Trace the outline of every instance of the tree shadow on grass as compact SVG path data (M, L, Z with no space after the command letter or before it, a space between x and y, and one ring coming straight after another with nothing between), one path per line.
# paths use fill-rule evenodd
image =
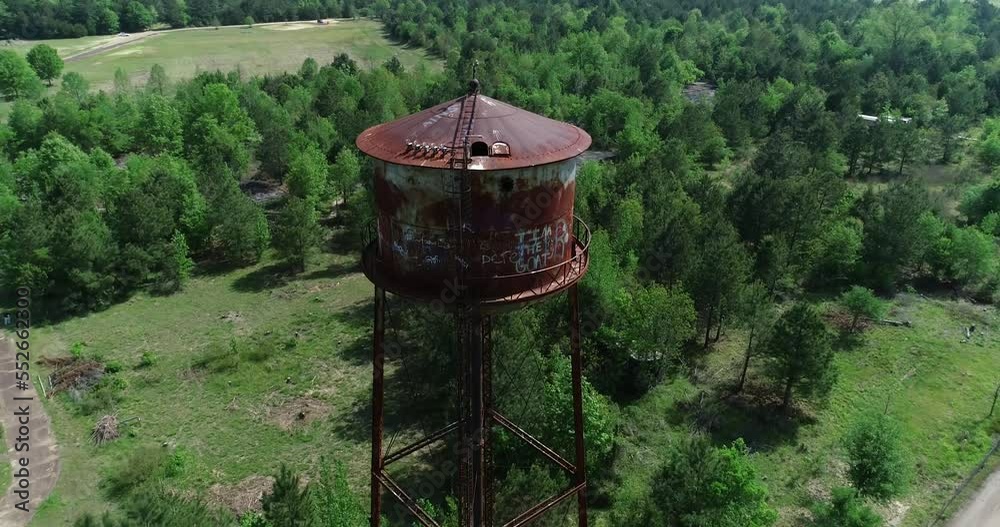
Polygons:
M232 288L237 291L242 292L259 292L270 289L281 287L287 284L293 275L292 268L287 264L283 262L279 262L261 267L244 275L233 282Z
M357 238L350 230L343 228L338 228L333 230L331 234L321 246L321 250L326 253L342 255L355 255L359 256L363 248L360 241Z
M836 333L833 339L832 343L834 351L839 352L850 352L858 350L865 344L865 340L863 332L859 331L855 332L851 332L847 330L841 330Z
M359 270L357 262L345 263L336 263L307 272L297 272L291 264L284 262L267 265L250 272L234 281L232 287L235 291L244 292L259 292L282 287L295 281L337 278Z
M454 391L448 385L445 390L438 390L439 386L429 385L421 388L420 381L414 378L413 373L397 363L386 362L386 370L392 370L385 375L384 384L385 395L384 410L385 435L387 444L396 431L405 431L408 436L423 436L438 430L454 418L453 397L441 397ZM334 432L337 436L359 443L368 443L371 439L372 405L372 391L366 390L359 394L351 406L351 410L340 415L334 424ZM401 441L395 447L402 447L406 441ZM370 355L370 344L367 348Z
M791 409L780 408L780 399L768 388L748 384L742 393L721 398L715 393L703 391L690 399L678 402L676 412L670 416L676 424L689 423L706 432L716 444L728 444L741 437L755 451L768 452L784 445L797 443L800 427L815 424L816 419L793 402Z

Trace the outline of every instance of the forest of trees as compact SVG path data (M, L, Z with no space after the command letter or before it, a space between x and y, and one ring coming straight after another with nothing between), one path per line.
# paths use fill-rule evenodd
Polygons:
M447 62L444 72L404 71L397 60L365 72L345 55L326 65L307 59L298 72L246 79L235 73L202 73L191 81L173 82L156 66L143 87L131 87L123 74L112 91L93 92L78 74L66 73L58 90L45 94L40 79L51 66L40 51L34 63L1 53L0 87L14 104L0 136L0 284L30 286L46 316L56 318L106 307L141 289L163 294L178 290L194 270L255 263L271 246L297 270L324 236L319 218L336 208L338 222L357 233L372 214L367 162L353 149L353 137L366 128L459 95L477 60L485 93L529 110L578 124L592 134L596 148L615 151L616 161L581 165L576 212L594 228L590 270L581 287L587 361L588 464L594 476L592 498L609 509L615 526L765 526L776 520L742 442L715 447L696 437L674 448L654 485L637 494L611 479L617 411L681 369L688 358L708 350L728 328L741 327L749 336L738 392L751 364L765 364L766 382L786 410L803 398L822 399L837 381L828 325L811 301L818 295L841 299L854 321L881 313L877 297L906 288L944 289L986 302L997 301L1000 195L1000 10L987 0L910 2L812 0L792 3L725 0L513 1L405 0L316 4L206 3L201 0L126 4L7 2L0 17L9 34L27 37L91 34L161 22L176 26L363 13L379 16L398 39L429 48ZM569 445L565 346L561 308L549 302L518 313L498 338L498 350L532 357L524 366L548 383L510 416L538 424L540 437L561 448ZM854 484L816 507L816 525L878 525L862 500L887 498L903 492L906 468L894 451L893 423L872 417L849 435ZM409 346L426 357L408 377L413 392L448 403L449 367L441 367L451 346L427 319L439 314L404 309ZM941 163L975 183L950 206L911 173L914 167ZM500 445L497 454L515 468L501 476L535 492L555 484L544 468L519 461ZM251 178L285 184L291 196L266 210L240 190ZM732 490L721 498L702 487L676 492L688 471ZM719 87L710 101L689 101L681 88L699 79ZM504 496L497 503L518 503L517 496Z

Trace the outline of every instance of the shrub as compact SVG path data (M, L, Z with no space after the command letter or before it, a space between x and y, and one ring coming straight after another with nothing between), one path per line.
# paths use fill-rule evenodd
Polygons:
M833 491L831 502L818 505L814 510L812 527L879 527L883 526L883 520L864 503L855 489L847 488L838 488Z
M79 413L87 416L110 412L123 398L123 392L128 388L128 382L123 378L117 375L105 375L93 388L86 392L69 391L70 398L74 402Z
M160 448L146 446L137 450L113 472L105 478L104 485L110 497L117 498L123 497L136 492L147 483L155 481L157 477L162 476L162 468L167 456L166 450Z
M156 354L148 351L144 351L141 356L139 362L137 366L139 369L152 367L154 365L158 362L159 358Z
M192 463L192 455L188 450L182 447L177 447L171 452L164 465L164 475L167 477L176 477L182 474Z
M361 498L353 493L347 479L347 471L342 462L327 463L325 459L320 459L320 478L313 491L313 500L315 507L316 518L321 526L328 527L351 527L367 524L368 510Z
M840 302L844 308L852 317L850 329L852 333L856 331L859 320L863 317L874 319L882 317L886 309L884 303L876 297L872 290L859 286L855 286L841 295Z
M112 360L105 364L105 372L111 374L117 373L122 371L123 367L120 361L116 360Z
M767 490L761 482L743 441L739 439L730 446L713 447L705 437L694 436L671 449L666 463L660 470L653 484L652 497L651 525L666 525L682 527L761 527L773 525L777 519L777 512L767 504Z
M267 521L276 526L289 527L305 527L314 525L311 485L300 486L300 477L282 464L271 491L262 498L262 510Z
M905 488L909 474L909 470L903 448L901 426L887 415L879 414L862 416L854 424L848 433L845 441L849 459L849 478L856 489L863 495L878 499L887 499L900 495Z

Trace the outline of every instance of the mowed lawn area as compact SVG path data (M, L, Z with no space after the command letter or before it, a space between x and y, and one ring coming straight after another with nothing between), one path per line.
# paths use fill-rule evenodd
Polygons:
M60 446L62 471L55 491L31 525L64 526L83 512L100 512L113 507L101 482L143 448L169 449L181 466L163 484L178 491L214 496L213 503L224 505L222 498L239 499L241 489L232 486L252 476L272 476L283 462L315 479L321 459L342 461L359 487L370 460L370 329L372 286L359 271L357 255L345 247L338 253L327 252L315 259L304 273L289 275L273 262L229 272L197 276L179 293L169 296L138 295L107 310L38 329L33 335L33 360L70 355L74 346L85 355L116 366L127 385L115 410L121 419L140 418L123 429L122 439L99 447L91 443L91 431L100 414L84 415L66 392L46 401ZM214 351L233 345L242 350L234 357L202 367L197 364ZM35 364L44 377L49 368ZM144 364L144 354L154 361Z
M84 76L96 88L111 87L116 69L123 69L135 85L144 83L153 64L163 65L171 80L190 78L200 71L229 70L238 69L247 75L291 71L296 71L308 56L323 64L330 63L337 54L347 53L363 68L376 67L395 55L407 69L423 63L434 69L441 65L421 49L397 45L388 39L380 22L366 19L351 20L328 20L324 26L313 21L255 25L252 29L245 26L230 26L186 29L136 34L129 37L106 36L40 41L17 41L13 49L26 53L34 44L45 43L56 48L61 57L68 58L64 72L74 71Z
M733 329L695 369L692 378L661 385L625 411L616 470L625 486L624 494L637 494L650 479L668 447L695 423L710 432L712 438L721 445L742 436L755 454L756 463L781 515L780 527L804 526L812 501L828 499L832 488L847 485L847 458L842 441L852 422L863 412L888 412L903 424L905 446L914 470L907 495L878 507L879 512L894 526L925 527L992 446L991 436L1000 432L1000 410L991 418L987 416L1000 375L1000 313L996 307L906 293L895 298L889 319L912 322L912 327L870 326L860 338L841 338L836 346L839 380L826 403L819 406L800 401L792 417L777 410L781 392L768 382L759 359L752 363L748 388L743 396L724 397L738 377L746 344L745 334ZM1000 455L992 457L984 475L1000 463ZM965 344L965 329L975 324L977 330ZM962 498L947 513L953 515L962 504Z

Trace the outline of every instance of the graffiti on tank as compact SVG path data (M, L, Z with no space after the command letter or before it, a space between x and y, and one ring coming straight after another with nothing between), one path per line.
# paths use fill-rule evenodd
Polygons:
M559 263L565 252L566 245L569 241L569 233L566 220L560 219L553 224L547 225L540 228L524 229L518 231L516 235L518 242L515 262L515 270L520 273L534 271L547 267L551 264Z

